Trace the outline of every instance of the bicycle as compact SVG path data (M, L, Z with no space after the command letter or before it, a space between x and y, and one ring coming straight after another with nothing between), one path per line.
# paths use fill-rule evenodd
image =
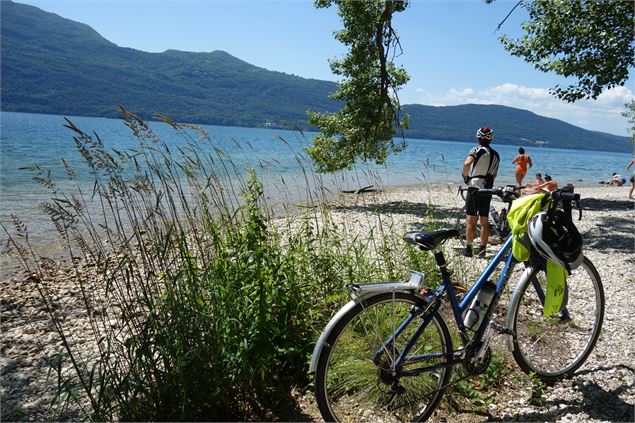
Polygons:
M326 326L315 347L309 369L315 373L315 394L320 411L325 421L423 421L434 412L447 388L461 380L451 380L454 366L462 365L468 377L485 371L491 360L490 337L495 332L505 335L514 359L523 371L545 382L552 382L572 375L585 361L593 349L600 333L604 314L604 292L599 274L588 257L568 278L568 297L560 312L547 318L542 316L546 289L545 260L534 251L519 279L510 301L505 324L493 320L493 313L517 262L511 253L512 237L508 238L462 300L457 299L441 246L445 241L459 235L457 229L444 229L431 232L408 232L403 239L423 251L432 251L443 280L431 294L425 287L423 274L413 270L409 281L349 285L351 300L339 310ZM553 214L558 203L571 215L571 200L579 200L579 195L558 190L551 193L552 204L548 212ZM461 346L455 350L446 320L440 311L443 301L449 302ZM500 264L504 264L496 283L489 279ZM480 191L499 196L503 194L502 188ZM481 292L489 292L492 299L487 299Z
M497 236L502 240L506 238L510 233L510 229L507 220L507 213L511 207L512 202L519 197L519 193L521 189L525 188L524 186L506 185L502 188L501 200L507 205L499 213L492 203L490 207L488 218L491 236ZM454 219L454 227L458 229L461 235L460 239L462 244L465 244L464 236L466 229L465 219L466 215L466 209L464 205ZM478 190L477 188L467 187L459 187L457 192L461 195L462 199L465 200L465 192L471 189ZM476 238L480 238L480 225L477 225Z

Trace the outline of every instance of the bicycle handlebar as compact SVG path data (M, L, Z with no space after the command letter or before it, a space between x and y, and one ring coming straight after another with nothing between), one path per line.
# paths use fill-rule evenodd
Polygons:
M458 191L463 199L465 200L464 192L472 190L473 191L477 191L479 195L483 194L488 195L495 195L507 202L510 202L519 197L518 191L526 187L525 186L519 185L507 185L499 187L487 189L486 188L470 187L459 187Z
M553 191L549 194L551 198L555 201L578 202L579 202L581 196L577 193L575 193L561 189L558 189Z
M582 216L582 210L580 202L580 195L571 191L567 189L558 189L549 193L549 196L552 200L552 204L549 210L555 210L559 202L563 202L563 207L570 217L572 210L572 203L574 203L579 212L578 220L581 220Z
M472 190L476 192L480 195L495 195L499 197L503 200L511 204L511 202L520 196L518 191L526 187L523 186L508 185L488 189L475 187L459 187L458 191L463 199L465 200L464 192ZM582 211L580 203L580 195L567 189L557 189L545 195L544 199L551 198L552 200L552 208L555 209L560 201L563 203L565 208L570 211L574 202L576 207L579 211L579 221L582 217Z

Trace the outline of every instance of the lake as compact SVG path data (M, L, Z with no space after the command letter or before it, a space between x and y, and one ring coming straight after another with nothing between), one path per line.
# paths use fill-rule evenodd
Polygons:
M76 150L72 131L64 127L64 116L1 112L0 117L0 198L1 204L0 223L10 226L12 214L18 215L36 235L34 239L42 243L55 236L37 208L41 201L49 199L45 189L34 183L32 173L18 168L35 165L50 170L53 178L63 184L67 178L61 159L65 159L77 169L81 168L81 157ZM244 128L204 125L215 145L226 151L239 170L252 165L265 183L267 196L273 201L304 201L303 195L307 192L306 181L314 181L312 176L306 177L305 173L310 167L303 151L315 134L272 129ZM390 158L385 166L362 164L350 171L319 177L330 190L355 189L372 184L377 188L424 183L461 183L460 174L462 164L470 148L476 144L461 142L409 139L406 150ZM550 173L559 184L592 185L608 178L613 171L626 175L625 167L631 158L630 154L583 150L524 147L532 157L535 166L529 171L529 181L535 172ZM134 148L137 141L122 120L84 117L68 117L72 122L87 133L96 133L108 148L123 150ZM514 183L514 167L511 162L517 152L517 146L497 145L495 138L493 145L502 158L497 184ZM169 145L182 145L183 141L168 124L151 121L153 131ZM87 172L78 174L90 185L91 177ZM279 187L282 180L291 193L282 193Z

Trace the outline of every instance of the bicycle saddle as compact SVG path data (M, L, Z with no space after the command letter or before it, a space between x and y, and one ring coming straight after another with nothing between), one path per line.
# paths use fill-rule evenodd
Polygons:
M456 229L443 229L440 230L429 232L412 231L408 232L404 235L404 240L410 244L416 245L421 249L426 251L434 249L449 238L458 237L460 232Z

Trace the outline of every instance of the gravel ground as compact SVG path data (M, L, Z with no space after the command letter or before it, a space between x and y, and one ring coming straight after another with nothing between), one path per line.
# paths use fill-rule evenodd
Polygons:
M606 299L605 316L602 333L590 357L574 377L542 388L539 401L535 401L536 389L529 383L523 384L513 380L504 382L496 394L494 402L484 407L475 406L465 401L457 401L460 411L440 412L431 420L450 421L556 421L560 422L615 421L634 421L635 401L635 299L635 213L633 201L627 201L628 189L615 187L583 187L575 189L582 197L583 218L575 222L585 241L585 255L595 264L603 282ZM366 194L345 200L345 205L335 207L338 218L351 224L369 221L362 216L381 209L382 221L394 228L413 229L426 217L452 216L462 208L463 202L456 193L456 185L408 187ZM485 260L456 258L455 275L459 274L469 259L469 267L484 268ZM308 395L301 400L307 415L319 421L319 414L312 403L312 396ZM498 346L512 364L513 359L499 338ZM459 275L460 280L470 280L476 273ZM488 246L488 257L496 250L496 246ZM512 374L508 378L523 378L527 381L526 377ZM494 206L500 208L503 204L493 201ZM458 251L460 244L448 249ZM359 234L366 232L360 224Z
M595 264L603 280L606 297L605 319L602 334L591 356L579 372L572 378L544 388L539 406L529 399L536 393L530 388L513 382L503 383L492 404L480 408L463 402L459 412L437 414L435 420L488 421L634 421L635 397L635 278L635 213L632 201L626 201L628 188L606 187L583 187L576 190L583 197L583 220L576 223L585 241L585 253ZM57 381L48 358L62 348L44 306L41 302L35 284L15 274L1 281L2 339L0 346L1 406L1 421L50 420ZM368 234L367 224L379 215L381 224L390 226L391 230L416 227L427 218L440 218L457 213L463 205L456 193L456 185L410 187L342 196L335 201L332 210L333 216L357 230L361 234ZM72 277L63 264L52 263L56 278L50 288L55 290L59 299L58 315L78 335L75 342L80 345L91 340L80 335L88 331L88 323L79 317L79 294L74 288ZM288 420L320 420L311 393L296 395L301 409ZM482 266L483 260L464 258ZM489 254L496 250L496 246L489 246Z

